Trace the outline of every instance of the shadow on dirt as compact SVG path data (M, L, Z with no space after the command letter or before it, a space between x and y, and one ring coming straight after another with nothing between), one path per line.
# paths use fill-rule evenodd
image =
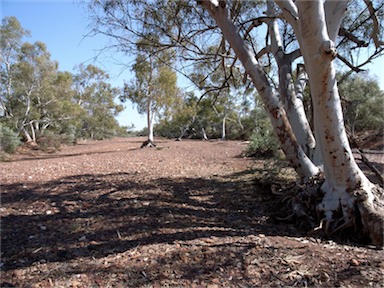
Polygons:
M239 175L234 175L223 178L162 178L154 180L143 180L143 176L133 173L117 173L102 175L80 175L62 178L51 182L24 184L2 185L2 236L1 247L3 264L2 269L6 271L18 268L28 267L34 263L62 262L83 257L101 258L114 253L124 252L139 246L160 243L174 243L178 241L187 241L207 237L226 237L256 235L261 233L266 235L299 236L299 232L290 225L273 223L270 216L274 211L273 201L269 187L258 184L248 178L239 180ZM8 211L6 216L3 211Z
M30 153L26 153L26 156L22 155L18 157L16 157L10 161L8 162L28 161L32 161L48 159L60 159L70 157L87 156L98 155L115 153L128 152L137 150L141 150L139 145L138 147L126 149L111 150L107 150L88 152L75 153L67 154L59 154L55 153L49 154L40 151L36 151Z

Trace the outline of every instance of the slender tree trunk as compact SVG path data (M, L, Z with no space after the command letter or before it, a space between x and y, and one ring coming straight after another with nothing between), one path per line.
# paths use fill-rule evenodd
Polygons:
M148 139L149 143L153 143L154 141L153 124L153 113L151 110L151 103L150 99L148 99L147 104L147 119L148 135Z
M222 120L222 135L221 140L226 140L226 116L224 116Z
M148 141L153 142L154 140L154 136L153 127L154 125L153 120L151 115L148 115Z
M36 141L36 131L34 126L33 123L29 123L30 129L31 129L32 139L35 143Z
M201 130L202 134L202 140L208 140L208 138L205 131L204 127L203 126Z

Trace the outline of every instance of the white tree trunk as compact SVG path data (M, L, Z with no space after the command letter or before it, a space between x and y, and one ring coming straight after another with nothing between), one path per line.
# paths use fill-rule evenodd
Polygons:
M305 60L306 70L309 76L312 100L314 108L315 136L320 149L326 179L322 189L325 193L322 203L318 207L320 211L324 211L326 227L330 232L349 226L355 225L356 216L356 205L359 209L362 223L369 234L373 242L378 245L383 245L383 220L381 208L377 208L374 192L376 188L360 170L355 160L350 147L344 125L342 110L336 80L336 72L332 61L336 56L336 50L333 41L337 34L341 19L346 7L346 1L334 1L328 5L319 0L317 1L297 1L299 24L295 31L300 43L301 50ZM336 216L336 212L340 211L340 206L343 214L341 226ZM327 21L325 10L331 19Z
M26 137L26 141L27 143L31 142L35 142L34 141L28 132L25 128L24 125L21 129L22 133L23 132L25 139Z
M244 67L258 91L266 107L276 134L280 142L282 149L291 165L297 172L302 179L307 179L319 174L319 168L314 165L304 152L298 143L288 119L285 110L282 106L277 93L273 89L268 80L265 74L260 67L253 53L246 46L244 41L238 32L237 28L229 17L228 12L225 6L225 1L216 2L218 1L210 0L212 1L202 1L201 3L214 19L221 30L225 38L229 43Z
M36 142L36 131L32 122L30 122L29 125L31 130L32 138L33 141Z
M298 78L295 84L293 80L292 69L292 64L296 57L300 55L297 50L289 54L285 53L276 19L271 17L276 14L274 3L270 0L269 0L267 6L267 13L271 18L268 23L269 32L271 41L271 50L278 65L279 75L279 90L284 107L287 112L287 115L299 145L308 156L313 155L313 151L315 147L315 139L306 116L303 104L303 91L307 80L305 70L300 67L303 65L298 65Z
M226 116L224 116L222 120L222 135L221 140L226 140Z
M207 142L208 138L205 131L204 127L203 126L201 130L202 134L202 140L206 140Z
M154 113L151 111L150 106L150 100L148 100L147 113L147 117L148 135L148 142L149 140L152 144L154 140L153 125L154 127Z

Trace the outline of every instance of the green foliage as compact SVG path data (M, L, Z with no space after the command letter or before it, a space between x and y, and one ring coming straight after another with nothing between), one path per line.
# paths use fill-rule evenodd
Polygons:
M159 124L155 125L155 136L158 136L167 138L171 139L174 138L178 138L181 134L182 133L180 129L176 123L172 121L162 120Z
M384 115L383 111L384 107L384 92L380 90L377 80L370 78L366 75L362 74L358 74L354 76L350 76L339 84L339 92L342 99L342 103L345 123L347 127L353 134L368 130L378 130L383 128L384 119Z
M2 123L17 130L26 140L36 142L41 150L58 149L61 142L69 144L76 143L77 138L84 138L103 139L126 134L126 129L120 127L115 117L123 109L122 105L116 104L115 100L120 93L119 89L113 87L108 83L109 77L107 73L97 67L90 65L86 66L80 65L76 75L66 72L58 71L58 63L52 60L49 52L45 44L38 41L34 43L22 42L22 37L28 35L14 16L3 19L1 28L0 55L1 62L0 74L1 78L0 87L0 118Z
M21 144L21 142L19 138L17 133L16 133L8 127L4 126L0 123L0 152L3 151L10 154L14 153L16 150Z
M61 131L62 135L62 143L69 145L77 144L76 143L78 137L77 134L77 127L74 125L70 125L72 124L65 126L65 128Z
M266 158L275 157L279 157L279 144L277 139L274 133L273 128L269 120L266 116L265 111L261 108L256 108L254 112L254 118L257 119L257 125L249 139L250 142L246 154L249 156Z
M251 136L249 145L247 151L247 156L257 157L261 157L266 158L278 156L278 152L279 146L277 140L274 135L272 130L266 129L265 130L261 129L257 129Z
M177 86L177 77L176 72L172 70L169 66L172 61L172 54L165 52L156 52L153 47L144 45L143 40L136 43L140 52L137 54L135 63L132 70L135 74L135 79L129 83L125 83L124 88L124 92L119 99L123 101L129 100L137 105L139 114L146 114L148 122L148 138L152 140L153 136L151 132L154 124L155 117L160 117L162 113L166 117L173 105L178 102L179 90Z
M45 131L47 132L43 135L45 136L40 136L36 141L37 145L37 149L41 150L45 152L49 152L50 153L60 149L60 147L63 141L63 137L54 133L50 131Z

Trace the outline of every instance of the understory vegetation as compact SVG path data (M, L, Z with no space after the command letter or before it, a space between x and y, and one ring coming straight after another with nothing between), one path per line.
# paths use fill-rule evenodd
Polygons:
M101 69L92 65L85 66L79 65L74 73L58 70L58 63L50 58L49 50L43 42L29 43L23 40L31 34L13 17L3 18L1 29L3 37L1 44L1 53L4 60L1 66L1 76L0 147L1 153L14 153L21 144L27 142L35 149L53 151L60 148L61 144L75 145L79 139L91 139L100 140L120 136L136 135L141 136L148 134L148 128L134 132L134 124L130 127L121 127L115 117L125 108L117 99L128 92L109 84L109 75ZM157 107L154 128L154 136L180 140L184 138L201 139L244 140L249 142L247 156L268 157L279 157L279 146L263 105L256 90L248 87L244 92L240 89L227 91L218 95L214 93L204 93L204 97L197 97L193 92L186 92L178 88L172 95L173 99L162 99L162 106ZM365 131L379 131L384 123L384 116L381 110L384 94L380 89L377 81L366 74L360 74L347 77L340 73L340 93L344 110L345 124L351 136L355 139ZM306 112L311 115L309 88L305 95ZM211 82L218 81L220 77L216 75ZM197 74L190 77L202 77Z

